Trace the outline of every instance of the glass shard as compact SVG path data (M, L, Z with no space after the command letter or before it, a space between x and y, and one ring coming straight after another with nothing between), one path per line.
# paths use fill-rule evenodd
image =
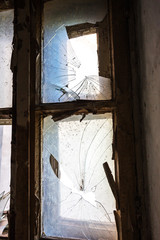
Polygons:
M13 28L13 21L14 11L12 10L6 10L8 11L4 11L0 12L0 87L1 85L0 92L0 108L11 107L12 105L12 73L10 69L11 56L12 50Z
M110 100L112 96L111 91L111 80L103 76L99 76L99 71L97 49L97 39L96 28L94 33L85 35L69 39L66 28L67 26L71 26L88 22L91 23L95 23L103 19L106 13L107 9L105 1L88 1L84 3L83 1L69 1L66 6L66 2L61 0L61 3L56 4L52 2L45 4L44 11L44 35L43 58L43 68L42 91L42 102L62 102L73 101L81 99L96 100Z
M74 116L55 123L50 117L44 118L43 141L43 145L42 198L42 232L47 236L96 240L97 239L105 239L116 240L116 232L113 211L115 207L115 202L103 169L103 164L106 160L114 173L114 163L112 159L112 114L106 114L94 116L90 114L81 121L81 116Z

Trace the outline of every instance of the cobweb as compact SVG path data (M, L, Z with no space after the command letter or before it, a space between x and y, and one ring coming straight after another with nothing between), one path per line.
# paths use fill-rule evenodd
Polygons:
M69 39L64 24L54 32L52 37L44 42L44 48L43 75L42 93L43 97L43 102L59 102L72 101L80 99L97 100L107 100L111 99L111 83L110 79L103 77L98 75L98 66L97 45L96 34L92 34L73 39ZM73 40L77 40L77 45L73 44ZM94 44L90 37L94 38Z
M54 123L51 117L47 117L44 122L43 149L43 214L42 218L43 226L43 232L48 236L52 236L68 238L78 238L94 240L99 239L115 240L116 236L115 223L113 213L115 206L115 202L108 184L103 168L103 163L107 161L113 171L114 167L111 159L112 153L112 119L111 114L95 115L97 116L88 115L84 120L80 122L80 116L76 116Z

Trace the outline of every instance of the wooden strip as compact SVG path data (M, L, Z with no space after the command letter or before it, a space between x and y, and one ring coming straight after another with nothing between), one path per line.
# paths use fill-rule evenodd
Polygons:
M61 238L61 237L46 237L46 236L41 237L40 240L77 240L77 239L74 239L74 238ZM86 240L87 239L81 238L80 240ZM78 240L79 240L79 239Z
M116 161L118 161L117 168L118 176L120 185L119 198L121 211L122 227L122 231L123 239L131 240L140 239L140 232L138 228L136 213L136 199L137 191L136 166L135 143L134 133L133 116L133 107L132 102L133 98L132 85L132 80L130 58L129 40L128 31L128 19L129 5L129 1L125 0L121 0L115 1L109 0L112 13L112 28L113 44L114 48L113 52L114 64L114 73L116 88L116 101L117 105L116 116L116 132L115 136L116 140L116 152L118 153L118 157ZM130 216L132 223L132 228L128 220L128 216ZM130 206L128 209L128 205Z
M19 239L27 240L31 238L29 238L30 232L30 218L30 191L29 187L30 181L30 100L29 102L30 94L30 27L30 15L31 1L25 0L15 0L14 37L14 41L13 46L14 46L12 62L13 78L13 123L12 145L11 174L11 191L10 214L10 218L9 239L16 240L21 240Z
M81 110L81 112L85 112L85 110L89 112L97 113L98 111L105 112L114 110L116 107L115 102L111 101L102 101L104 100L96 101L80 100L76 100L78 101L59 103L47 103L41 104L41 105L36 107L36 111L42 113L47 113L45 114L51 113L74 110L75 112Z
M119 209L118 211L114 211L115 220L117 228L118 240L122 240L122 231L121 218L121 214Z
M41 192L41 150L41 140L42 118L40 114L35 111L35 105L39 105L41 96L40 97L41 89L41 43L42 39L41 38L41 34L42 28L41 23L43 16L43 9L41 0L32 0L31 14L30 23L31 23L30 28L30 46L32 50L30 54L30 113L30 170L30 239L39 239L41 234Z
M0 125L12 125L12 119L0 119Z
M117 186L115 182L111 171L107 162L106 161L103 165L104 169L106 175L111 189L116 201L117 205L118 208L119 206L119 202L118 193Z
M67 33L69 38L73 38L89 34L97 33L96 32L97 25L96 24L86 23L82 23L84 24L79 24L72 26L66 26Z

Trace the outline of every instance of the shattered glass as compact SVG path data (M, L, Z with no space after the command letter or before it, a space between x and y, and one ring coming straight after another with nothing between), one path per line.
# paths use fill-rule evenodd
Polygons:
M0 87L0 108L11 107L12 105L12 73L10 69L11 56L12 50L13 28L13 21L14 11L12 10L6 10L8 11L4 11L0 12Z
M106 178L103 167L103 163L107 161L113 174L114 174L114 162L112 159L112 145L113 131L112 114L108 113L107 114L95 115L89 114L82 121L82 116L73 116L63 120L55 122L50 116L44 119L43 136L43 150L42 173L42 235L67 238L74 238L95 240L99 239L116 240L116 233L115 222L113 212L115 208L115 201Z
M42 102L46 103L55 102L63 102L79 100L83 99L88 100L111 100L111 80L103 76L99 76L98 58L97 51L97 33L91 34L69 39L66 28L66 26L73 26L77 24L88 23L95 23L102 20L105 16L107 10L106 1L102 0L86 1L81 0L75 1L66 1L62 0L56 5L57 1L46 3L44 7L44 30L43 53L43 62L42 67L43 71L42 84Z

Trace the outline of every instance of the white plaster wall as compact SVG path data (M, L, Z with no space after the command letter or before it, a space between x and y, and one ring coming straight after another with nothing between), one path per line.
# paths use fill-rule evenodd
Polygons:
M145 154L144 165L146 169L145 176L149 198L148 205L150 217L150 229L151 235L153 240L160 240L160 0L139 0L138 3L137 19L138 39L140 57L141 81L140 85L141 87L140 91L142 99L143 131Z

